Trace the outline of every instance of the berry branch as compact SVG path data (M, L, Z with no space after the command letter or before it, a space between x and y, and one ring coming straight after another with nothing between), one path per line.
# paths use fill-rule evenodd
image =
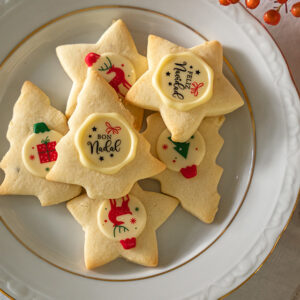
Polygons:
M275 5L279 4L279 6L273 8L265 12L263 18L265 23L269 24L270 25L276 25L280 22L281 18L280 11L283 6L285 7L285 12L288 13L288 5L290 5L292 0L278 0L274 1ZM300 2L299 2L292 4L290 11L293 16L299 19L300 15ZM245 4L246 8L250 9L254 9L258 7L260 3L260 0L245 0ZM229 6L227 5L235 4L241 2L238 0L219 0L219 3L224 6Z

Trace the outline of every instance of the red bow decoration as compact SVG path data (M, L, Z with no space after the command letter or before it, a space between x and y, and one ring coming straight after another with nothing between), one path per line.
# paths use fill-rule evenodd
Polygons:
M110 123L109 122L105 122L106 127L107 125L106 132L108 134L110 134L112 132L114 134L118 134L121 129L121 127L120 126L112 127Z
M194 94L194 96L198 96L198 89L204 86L204 83L203 82L199 83L197 83L196 81L192 83L191 94Z

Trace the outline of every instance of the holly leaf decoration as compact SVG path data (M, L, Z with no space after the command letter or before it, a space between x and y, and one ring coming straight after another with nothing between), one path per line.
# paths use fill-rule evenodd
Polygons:
M33 132L37 134L39 133L43 133L49 131L50 131L50 130L44 122L39 122L41 123L35 123L33 126Z

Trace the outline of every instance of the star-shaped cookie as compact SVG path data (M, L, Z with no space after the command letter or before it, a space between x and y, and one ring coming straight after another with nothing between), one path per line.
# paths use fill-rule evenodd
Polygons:
M82 227L85 233L85 239L84 254L86 269L92 269L101 266L121 256L130 261L146 266L156 266L158 263L158 253L156 235L155 231L161 226L172 213L178 205L178 201L174 198L162 194L151 192L147 192L141 189L138 184L135 184L130 193L121 199L99 200L92 200L86 195L82 195L68 202L67 207L73 216Z
M167 170L153 177L161 182L161 192L177 198L180 202L183 208L204 222L209 224L213 221L218 208L220 197L218 193L217 188L223 169L216 164L216 159L223 144L223 138L217 133L225 120L224 116L214 117L208 117L203 120L198 130L194 134L191 139L184 143L173 142L170 138L170 134L159 114L157 113L150 115L147 119L147 129L143 134L151 145L151 153L156 157L160 157L167 165Z
M214 116L223 115L231 112L243 105L243 101L241 97L222 73L223 55L222 47L220 43L216 41L210 41L189 49L184 48L157 36L150 35L148 39L148 45L147 54L149 69L135 84L129 91L126 96L126 100L133 104L147 109L159 111L167 127L172 135L172 140L178 142L183 142L189 139L199 126L205 116Z
M127 89L138 78L147 70L147 59L138 53L132 37L125 24L122 20L117 20L107 29L96 44L74 44L58 46L56 50L58 57L64 69L73 82L73 86L67 103L66 114L69 119L76 106L78 94L79 94L85 81L88 67L93 65L101 56L105 55L101 64L96 69L103 75L107 77L107 79L114 88L119 90L119 97L123 95ZM143 110L128 103L124 103L127 109L132 113L135 118L135 124L138 130L141 126L143 117ZM121 76L125 73L127 81ZM117 65L120 58L120 65ZM130 69L126 64L131 65ZM109 66L108 61L112 63ZM114 61L116 57L118 61ZM106 67L110 66L110 70ZM118 59L117 55L121 56ZM129 72L127 75L126 70Z
M55 204L71 199L80 194L81 187L64 183L52 182L45 179L45 175L50 169L57 158L57 154L55 150L55 145L58 139L63 135L67 133L68 129L66 118L62 113L50 105L50 100L40 89L30 82L26 81L22 87L21 94L14 107L13 116L8 128L7 137L10 143L10 148L2 160L0 166L5 171L5 178L0 187L0 194L29 195L34 195L38 197L43 206Z
M165 165L150 154L150 146L144 137L133 128L133 118L120 101L115 91L103 78L97 71L90 69L83 88L78 98L78 104L69 121L70 131L62 138L57 146L58 160L47 176L47 179L57 181L81 185L85 188L90 198L118 198L128 193L134 184L140 179L149 177L159 173L165 169Z

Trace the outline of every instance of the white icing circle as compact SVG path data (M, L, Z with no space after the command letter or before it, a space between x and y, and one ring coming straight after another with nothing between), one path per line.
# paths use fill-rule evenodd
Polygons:
M128 195L122 198L105 200L101 203L98 210L97 220L99 228L104 235L110 239L120 241L129 238L136 238L141 234L145 227L147 219L147 216L145 208L141 201L136 197L132 195Z
M135 82L136 80L136 75L134 67L132 63L125 57L115 53L103 53L93 65L92 67L94 70L98 70L102 77L115 89L119 96L124 98L128 91Z
M201 134L197 130L194 134L189 140L183 143L173 142L171 139L171 135L167 128L160 135L157 142L156 148L159 159L165 163L168 169L178 172L182 169L190 166L194 165L198 166L202 160L205 154L205 143L204 139Z
M41 177L45 177L52 167L57 159L57 153L55 149L57 142L62 138L61 134L53 130L52 130L41 133L34 133L29 136L26 140L23 146L22 151L22 159L25 166L28 171L34 175Z

